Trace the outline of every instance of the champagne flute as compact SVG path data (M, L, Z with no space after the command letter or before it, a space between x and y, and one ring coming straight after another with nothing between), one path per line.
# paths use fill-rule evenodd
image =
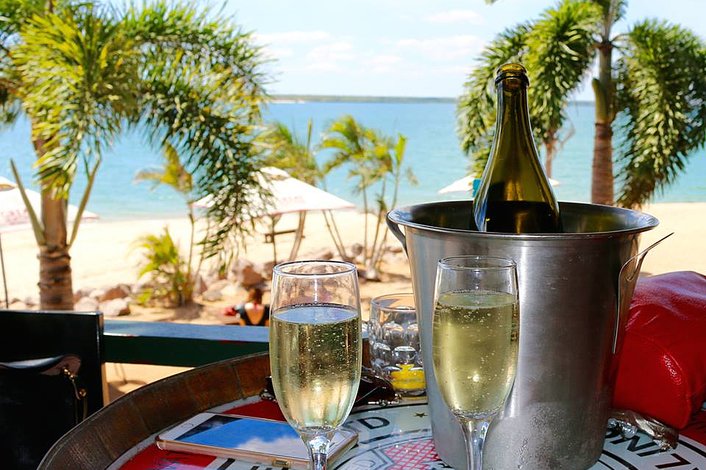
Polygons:
M516 375L519 339L519 307L516 265L512 260L485 256L458 256L440 259L437 268L432 336L433 366L441 395L446 404L462 425L467 447L468 470L482 470L482 454L486 433L492 420L502 408L511 390Z
M345 421L354 403L361 375L362 354L361 323L357 268L348 262L310 260L281 263L274 268L272 285L270 335L270 361L274 391L279 405L286 419L296 430L308 448L312 470L325 470L327 466L327 455L330 442L337 428Z

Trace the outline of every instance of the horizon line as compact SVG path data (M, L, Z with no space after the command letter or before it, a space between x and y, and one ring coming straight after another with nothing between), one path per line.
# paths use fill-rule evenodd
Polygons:
M319 102L397 102L401 103L408 102L456 102L459 98L449 97L416 96L374 95L349 95L307 94L281 93L279 94L271 94L270 96L274 101ZM570 103L583 104L595 104L595 101L587 100L571 100Z

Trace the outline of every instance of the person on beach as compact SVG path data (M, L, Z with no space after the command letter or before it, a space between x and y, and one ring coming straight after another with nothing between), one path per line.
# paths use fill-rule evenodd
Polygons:
M238 315L239 313L239 324L243 326L269 326L269 319L270 309L268 305L262 303L263 297L263 290L257 287L249 288L248 294L248 298L246 302L237 306L235 310Z

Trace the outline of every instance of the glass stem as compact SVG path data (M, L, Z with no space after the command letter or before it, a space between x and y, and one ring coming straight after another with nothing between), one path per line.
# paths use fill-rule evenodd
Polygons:
M327 436L319 435L305 441L306 442L312 466L311 465L311 470L327 470L327 456L330 440Z
M468 470L482 470L483 466L483 450L486 434L490 423L490 419L470 419L462 418L462 425L464 436L468 450L467 453L467 466Z

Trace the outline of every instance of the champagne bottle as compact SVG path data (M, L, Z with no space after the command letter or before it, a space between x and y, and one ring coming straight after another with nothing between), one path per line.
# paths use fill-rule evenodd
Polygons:
M482 176L479 188L474 201L474 220L479 231L514 233L534 233L561 232L561 223L558 203L541 165L531 129L527 100L527 90L529 83L526 70L521 64L504 64L498 69L495 81L497 93L497 107L496 128L490 155Z

